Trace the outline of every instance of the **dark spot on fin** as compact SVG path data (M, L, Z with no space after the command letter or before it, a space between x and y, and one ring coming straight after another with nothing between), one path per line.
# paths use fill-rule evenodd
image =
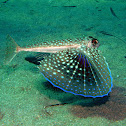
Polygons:
M47 53L42 54L44 53L40 53L34 56L29 56L25 58L25 60L30 62L31 63L38 65L40 64L39 60L40 61L44 59L44 58L50 55L51 54Z
M26 57L25 60L30 62L31 63L38 65L40 64L40 62L38 62L44 59L44 58L37 59L36 57Z

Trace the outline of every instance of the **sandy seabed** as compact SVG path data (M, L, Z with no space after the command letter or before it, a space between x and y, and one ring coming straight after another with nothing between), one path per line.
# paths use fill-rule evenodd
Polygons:
M0 3L0 61L0 69L0 125L7 126L81 126L124 126L126 122L126 100L125 96L126 92L126 44L125 40L126 38L125 31L126 33L126 4L125 0L84 0L81 1L77 0L70 0L72 1L60 0L39 0L1 0ZM18 54L10 64L6 66L2 64L6 46L5 43L7 34L11 35L18 44L22 47L24 47L47 40L56 40L60 39L81 37L82 35L95 37L100 41L100 45L99 49L106 58L112 74L114 86L109 99L98 99L98 104L90 98L79 97L72 94L66 93L54 87L48 82L45 79L40 73L36 66L26 61L24 57L31 55L36 55L36 53L32 53L22 52ZM62 106L58 106L47 108L45 111L45 106L58 103L66 103L69 102L71 103Z

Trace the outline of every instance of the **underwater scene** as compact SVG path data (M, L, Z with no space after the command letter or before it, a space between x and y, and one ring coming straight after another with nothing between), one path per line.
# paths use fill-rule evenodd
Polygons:
M126 126L126 40L126 0L0 0L0 126L84 126Z

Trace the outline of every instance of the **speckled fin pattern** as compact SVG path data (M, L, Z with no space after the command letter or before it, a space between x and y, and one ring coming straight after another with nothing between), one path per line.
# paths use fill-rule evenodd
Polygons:
M107 63L106 62L105 58L100 54L98 50L93 48L89 48L85 46L81 46L81 48L75 49L70 49L64 50L54 54L52 54L48 57L41 61L39 68L44 77L53 85L61 89L66 92L72 93L76 95L79 95L87 97L102 97L106 95L111 91L112 85L112 79L110 70Z

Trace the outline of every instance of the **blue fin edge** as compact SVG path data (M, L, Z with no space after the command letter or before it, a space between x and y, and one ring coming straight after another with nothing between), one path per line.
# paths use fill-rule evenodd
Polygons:
M45 78L46 80L50 82L53 86L58 88L64 91L65 92L71 93L75 95L78 95L86 97L90 97L94 98L98 97L102 97L106 96L110 93L113 86L112 80L113 80L111 75L111 71L110 70L108 64L107 65L108 67L107 67L110 73L111 83L111 87L108 93L100 96L93 96L89 95L77 94L70 91L67 91L60 87L55 85L55 84L51 82L53 81L51 81L47 78L45 77L43 73L41 73Z

